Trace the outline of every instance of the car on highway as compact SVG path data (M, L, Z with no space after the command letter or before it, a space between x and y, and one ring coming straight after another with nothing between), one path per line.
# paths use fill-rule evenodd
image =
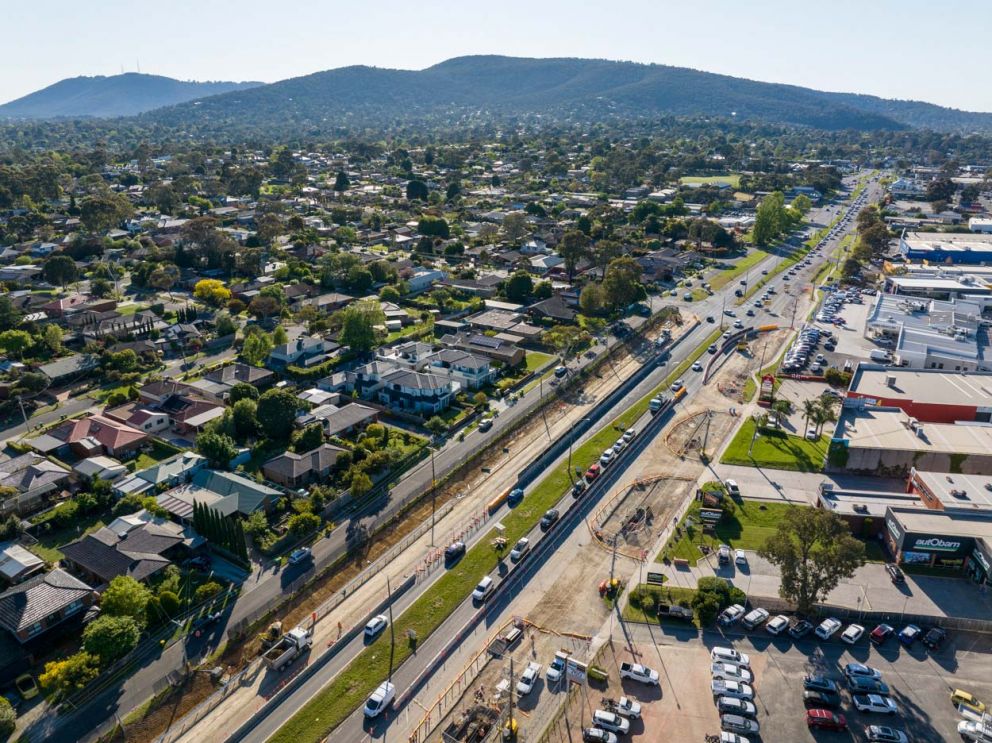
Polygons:
M714 316L710 316L712 315L706 317L706 322L711 323L715 323L715 319Z
M891 698L877 694L869 694L865 695L855 694L852 698L855 708L860 712L893 715L897 713L898 709L897 705Z
M586 743L617 743L618 741L616 734L599 728L587 728L582 730L582 740Z
M808 709L806 713L806 723L809 729L822 729L836 731L842 731L847 729L847 723L844 715L825 709L817 709Z
M485 417L480 420L478 427L479 432L485 432L492 428L493 423L493 419L489 417Z
M388 618L384 615L378 615L369 620L364 629L364 632L366 640L372 639L376 637L385 630L389 623Z
M671 388L672 392L676 392L681 389L684 385L684 380L678 379L672 383Z
M567 367L563 366L556 366L554 373L556 377L561 378L567 375L568 371Z
M870 743L909 743L909 739L906 733L902 730L886 726L868 725L865 730L866 740Z
M870 634L869 639L875 645L882 645L894 632L894 628L887 624L882 623L875 627Z
M604 451L601 456L599 460L599 464L604 468L608 466L613 460L615 456L615 453L612 448L611 448Z
M716 354L718 350L717 346L715 344L711 344L708 348L708 353L712 354Z
M697 372L701 372L703 369L703 365L699 362L697 361L693 363L691 367L692 371Z
M388 681L383 681L367 699L364 709L365 716L369 718L374 718L391 705L395 697L395 685Z
M585 473L584 478L588 483L592 483L600 476L602 469L600 464L595 463L589 467Z
M777 636L789 628L789 618L784 615L777 615L768 621L765 626L765 630L772 635Z
M864 627L858 624L850 624L843 632L841 636L842 641L849 644L854 644L861 638L865 631Z
M516 504L523 500L525 494L523 488L513 488L509 493L507 497L507 502L512 505Z
M754 698L754 689L749 685L739 681L720 679L713 679L711 683L711 690L714 697L731 697L750 700Z
M308 547L302 547L292 552L289 557L288 560L289 565L297 565L309 560L312 560L312 550Z
M528 537L521 537L514 546L509 555L511 561L518 561L524 557L529 552L530 544Z
M484 576L477 585L472 594L473 601L482 602L492 594L495 589L495 584L493 578L490 576Z
M625 443L628 443L634 439L637 435L637 430L634 428L629 428L623 434L622 438Z
M545 512L540 521L540 528L545 531L551 527L558 520L560 515L557 509L552 508Z
M462 556L466 551L466 545L463 541L459 540L452 543L445 548L444 556L446 561L452 561Z
M743 328L743 324L741 320L740 319L736 319L733 324L733 327L737 329L741 329Z
M596 727L621 735L626 735L630 729L630 721L615 713L600 709L593 711L592 720L592 724Z
M523 697L529 694L533 689L537 681L540 677L541 667L539 663L531 661L523 672L516 686L516 690L519 696Z

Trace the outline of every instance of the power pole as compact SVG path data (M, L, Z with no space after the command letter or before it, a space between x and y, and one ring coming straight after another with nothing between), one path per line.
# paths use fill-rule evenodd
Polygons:
M391 589L390 580L387 574L386 580L387 582L387 596L389 617L390 637L390 661L387 681L391 683L391 676L393 668L393 660L395 648L395 643L394 626L392 608Z
M435 546L434 537L436 505L436 477L434 455L435 454L433 446L429 446L431 457L432 483L431 490L431 502L432 506L431 521L431 547Z
M514 706L514 680L513 659L511 655L510 662L509 707L508 721L510 736L510 740L515 740L516 737L513 732L514 728L514 718L513 714Z

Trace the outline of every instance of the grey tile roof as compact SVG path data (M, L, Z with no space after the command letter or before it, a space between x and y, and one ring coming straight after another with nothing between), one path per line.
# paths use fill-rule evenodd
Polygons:
M88 585L61 569L55 569L48 573L34 577L0 594L0 625L15 633L28 627L63 609L73 602L84 598L93 591Z

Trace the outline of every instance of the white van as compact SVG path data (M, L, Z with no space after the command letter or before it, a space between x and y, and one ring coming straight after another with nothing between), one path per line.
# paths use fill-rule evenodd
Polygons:
M392 703L395 697L395 685L385 680L369 697L364 708L364 713L366 717L373 718L377 716Z
M487 575L478 584L472 594L473 600L480 602L485 601L488 597L495 589L495 584L492 577Z

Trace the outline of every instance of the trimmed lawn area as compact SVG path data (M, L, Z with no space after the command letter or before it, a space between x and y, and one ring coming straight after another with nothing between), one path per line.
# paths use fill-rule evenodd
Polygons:
M710 184L725 183L735 189L739 189L740 185L740 174L725 174L727 175L704 176L685 176L679 179L681 184Z
M736 265L717 274L709 281L714 291L721 288L744 273L770 255L769 253L759 248L753 248L750 252L741 259Z
M528 372L533 373L551 361L554 357L549 354L535 351L527 351L525 365Z
M659 557L660 562L664 556L685 559L693 566L703 555L699 545L708 545L713 552L722 542L735 549L757 550L774 533L785 512L798 506L786 503L742 500L744 501L728 501L728 508L721 520L715 525L714 534L704 534L700 527L701 521L699 515L702 505L699 501L693 503L680 524L680 538L670 540ZM691 525L687 525L687 520L691 521Z
M31 546L30 550L46 561L56 563L64 557L60 549L61 547L103 527L113 518L108 511L102 513L84 515L77 518L75 524L61 529L54 529L48 532L38 530L38 543Z
M817 441L810 441L805 438L770 429L762 429L754 441L752 453L748 456L748 449L755 431L756 424L750 417L743 424L720 460L724 464L752 466L806 472L821 472L829 443L822 434Z
M695 589L647 584L640 584L632 590L627 605L622 612L625 620L647 623L656 623L660 621L669 621L674 624L685 626L690 623L678 619L665 617L660 619L655 612L655 607L659 602L671 605L679 605L690 604L696 593ZM695 618L691 624L696 625ZM644 596L644 600L639 599Z
M128 465L131 471L138 471L154 465L180 452L180 449L168 443L159 441L153 441L150 452L141 451L137 457L129 462Z

